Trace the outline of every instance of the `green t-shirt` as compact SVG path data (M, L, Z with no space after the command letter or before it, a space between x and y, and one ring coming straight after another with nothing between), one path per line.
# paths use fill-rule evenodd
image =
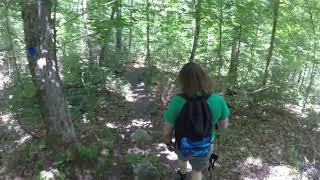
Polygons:
M208 104L211 112L212 118L212 124L216 124L220 121L224 120L229 117L230 113L230 111L224 99L221 95L215 93L211 95L210 95L207 101ZM164 113L164 121L174 126L175 122L177 119L185 103L187 102L183 97L179 96L174 96L169 105ZM215 134L213 130L212 137L213 135L212 140L214 140L215 136Z

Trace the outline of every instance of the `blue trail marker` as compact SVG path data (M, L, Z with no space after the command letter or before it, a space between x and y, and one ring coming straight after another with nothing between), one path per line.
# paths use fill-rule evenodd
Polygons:
M29 46L28 51L31 57L34 57L36 53L36 49L32 47L30 47Z

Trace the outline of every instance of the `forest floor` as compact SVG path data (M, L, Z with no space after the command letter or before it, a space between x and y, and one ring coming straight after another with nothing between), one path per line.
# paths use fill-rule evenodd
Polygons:
M162 113L164 109L156 99L157 93L146 88L143 79L145 69L140 63L134 63L123 75L131 86L124 97L116 97L101 106L101 115L93 119L87 118L85 113L74 123L80 144L89 146L93 144L97 145L102 153L96 160L88 160L81 162L70 163L69 159L64 157L60 161L57 152L53 152L39 139L33 138L21 128L19 124L10 113L2 111L0 118L0 179L35 179L40 173L57 175L69 179L104 179L108 180L129 179L134 179L134 169L137 159L150 159L157 163L156 166L161 173L163 179L169 180L177 178L175 161L177 157L175 153L168 151L166 147L161 141ZM306 119L288 108L269 104L256 106L242 105L233 106L229 129L225 131L218 142L217 152L219 159L213 172L207 173L208 179L244 179L249 180L272 179L320 179L320 131L319 127L311 129L306 128ZM133 142L130 136L138 129L142 129L148 132L152 139L144 142ZM7 96L6 92L1 91L2 99ZM235 102L237 97L232 97ZM101 95L100 91L97 96Z

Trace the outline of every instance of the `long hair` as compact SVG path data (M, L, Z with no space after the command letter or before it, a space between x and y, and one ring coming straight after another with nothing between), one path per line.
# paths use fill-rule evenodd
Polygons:
M190 97L194 96L197 92L201 92L205 94L206 95L210 95L212 92L212 82L207 74L201 67L201 66L193 62L188 62L190 63L185 64L181 70L180 70L178 78L180 86L181 86L182 93L189 97Z

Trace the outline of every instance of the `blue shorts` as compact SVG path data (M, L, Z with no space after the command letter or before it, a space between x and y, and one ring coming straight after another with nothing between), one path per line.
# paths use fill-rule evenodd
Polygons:
M183 161L189 161L189 162L191 165L193 170L198 171L202 171L208 168L209 166L209 160L211 155L214 151L214 144L211 144L211 146L209 152L207 156L199 157L186 157L182 156L178 149L175 150L176 154L177 154L179 159Z

